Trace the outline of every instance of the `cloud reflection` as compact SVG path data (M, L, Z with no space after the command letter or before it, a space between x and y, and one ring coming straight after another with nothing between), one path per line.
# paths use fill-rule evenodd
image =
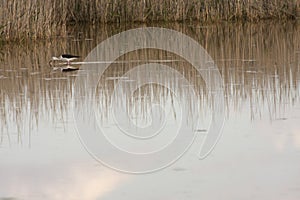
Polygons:
M37 167L31 166L14 167L13 169L9 168L1 168L0 197L15 197L23 199L49 199L53 200L70 199L81 199L90 200L99 199L115 189L127 179L126 175L117 173L108 169L93 165L86 165L80 164L72 165L64 163ZM2 172L6 170L6 174Z

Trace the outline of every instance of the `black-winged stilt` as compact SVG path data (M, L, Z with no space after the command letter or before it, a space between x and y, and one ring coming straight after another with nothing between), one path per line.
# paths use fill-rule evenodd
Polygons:
M69 54L63 54L59 57L52 57L52 61L56 61L54 60L61 61L66 61L69 66L70 62L76 59L80 58L80 56L73 55Z

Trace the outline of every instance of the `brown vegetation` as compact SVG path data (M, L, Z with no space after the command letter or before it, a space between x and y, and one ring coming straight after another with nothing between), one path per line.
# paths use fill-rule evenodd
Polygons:
M124 1L118 0L53 0L49 1L33 0L10 0L8 1L1 1L0 10L0 32L1 38L6 40L28 38L40 38L54 36L65 32L66 26L68 24L83 22L88 23L134 22L169 21L179 21L194 20L206 22L223 20L230 21L240 20L255 21L262 19L295 19L299 18L300 8L300 0L288 0L284 1L278 0L136 0L138 1L128 0Z

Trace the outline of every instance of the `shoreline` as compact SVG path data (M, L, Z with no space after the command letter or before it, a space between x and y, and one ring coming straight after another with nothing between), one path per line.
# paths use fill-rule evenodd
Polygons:
M25 44L29 42L47 41L57 40L57 39L70 37L74 31L74 29L78 29L78 27L82 27L90 29L97 29L97 27L104 27L109 26L113 27L116 31L122 31L134 28L139 28L144 26L163 27L167 28L167 27L172 25L198 28L211 26L226 25L230 26L237 25L237 26L244 25L259 25L263 24L268 25L277 24L281 24L284 26L288 25L292 25L299 26L300 24L300 19L292 20L270 19L264 19L257 21L240 21L242 20L234 21L226 21L208 22L194 21L172 22L166 21L144 22L130 22L118 23L114 22L106 23L100 23L94 24L86 22L74 23L67 24L60 27L61 32L56 32L51 35L40 37L36 37L29 35L19 35L22 37L4 39L0 37L0 47L4 45L15 44Z

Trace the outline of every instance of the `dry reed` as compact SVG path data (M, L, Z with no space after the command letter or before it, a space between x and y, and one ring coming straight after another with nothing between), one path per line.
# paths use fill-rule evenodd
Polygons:
M262 19L295 19L299 18L300 8L300 0L289 0L285 1L273 0L140 0L136 1L130 0L123 1L119 0L53 0L49 1L33 0L12 0L8 1L2 0L0 3L0 37L3 40L12 40L26 38L43 38L57 35L65 32L67 24L80 23L80 22L89 23L135 22L172 21L178 21L195 20L204 22L225 20L228 21L237 20L256 21Z

